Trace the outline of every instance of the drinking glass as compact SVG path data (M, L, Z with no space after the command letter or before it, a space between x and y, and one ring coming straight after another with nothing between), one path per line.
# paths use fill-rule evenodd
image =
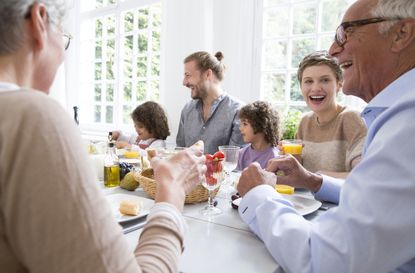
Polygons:
M223 146L219 146L219 150L223 152L225 156L223 162L223 168L224 166L226 176L225 185L233 187L232 183L229 178L230 178L230 174L236 167L237 166L240 147L236 146L224 145Z
M220 209L214 206L213 198L212 194L214 190L218 188L221 184L224 178L222 163L221 161L213 160L206 160L206 164L207 170L204 177L202 181L202 185L208 190L208 203L206 207L201 210L201 213L208 216L215 215L222 213Z

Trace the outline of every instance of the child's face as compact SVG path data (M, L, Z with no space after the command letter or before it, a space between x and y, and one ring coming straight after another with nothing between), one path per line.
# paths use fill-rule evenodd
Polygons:
M240 122L240 126L239 128L242 136L245 143L252 143L255 138L254 130L253 129L250 123L247 119L241 119Z
M138 135L141 140L146 140L154 137L152 133L151 135L148 130L145 128L141 122L135 122L134 125L136 131Z

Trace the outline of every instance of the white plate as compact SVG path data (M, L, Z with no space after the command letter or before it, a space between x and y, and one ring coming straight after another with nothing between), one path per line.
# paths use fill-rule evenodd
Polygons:
M107 195L105 196L111 207L114 216L119 223L121 223L133 220L148 215L149 212L151 208L154 204L154 200L133 195L129 194L116 193L118 194L113 194ZM140 204L141 208L139 214L135 216L125 215L121 214L119 211L120 202L126 200L127 200L135 202Z
M295 195L284 195L285 198L292 202L299 213L303 216L307 215L311 213L312 213L320 208L322 204L320 201L316 200L311 197L309 198L294 194Z
M283 195L286 199L290 201L294 204L294 208L303 216L307 215L314 212L315 211L319 209L322 204L320 201L314 199L301 196L297 195L293 194L295 195ZM241 202L242 198L238 198L232 202L234 205L239 206L240 202Z

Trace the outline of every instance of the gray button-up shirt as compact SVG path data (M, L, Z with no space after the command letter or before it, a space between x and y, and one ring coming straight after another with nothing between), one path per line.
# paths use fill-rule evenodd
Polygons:
M199 100L193 100L187 103L182 110L176 142L177 146L184 147L188 147L190 146L199 140L203 140L205 144L205 148L204 152L212 154L218 150L218 146L223 145L231 145L242 146L244 143L239 128L239 122L238 111L244 103L228 95L221 95L212 105L210 115L206 122L203 119L203 111L202 102Z

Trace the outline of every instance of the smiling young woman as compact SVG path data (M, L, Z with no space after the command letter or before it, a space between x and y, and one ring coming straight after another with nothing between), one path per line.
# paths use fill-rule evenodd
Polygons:
M337 93L341 90L343 82L342 72L336 60L330 56L324 51L319 51L306 56L299 65L298 74L298 78L304 99L311 111L304 116L301 121L295 137L303 140L304 146L302 157L304 167L308 170L314 172L318 171L324 173L337 177L344 177L360 160L364 139L366 135L366 128L358 112L350 110L343 106L338 104L336 100Z

